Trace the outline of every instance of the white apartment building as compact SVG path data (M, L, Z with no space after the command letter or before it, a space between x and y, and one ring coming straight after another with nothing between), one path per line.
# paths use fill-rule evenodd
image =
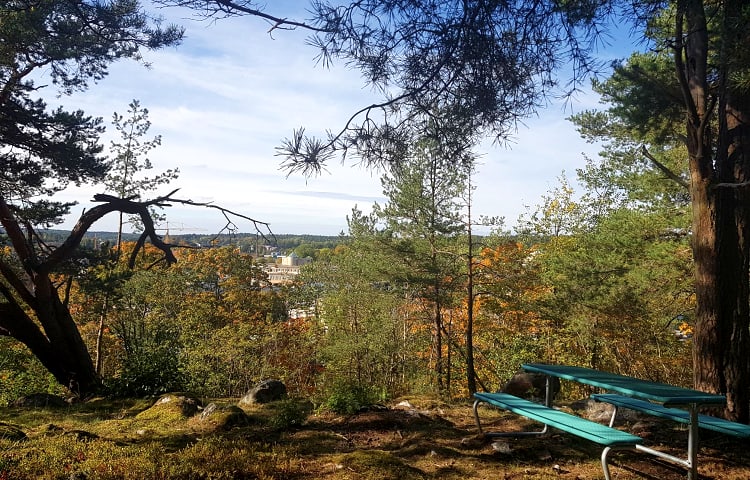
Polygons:
M310 263L311 259L309 258L301 258L293 252L291 255L280 257L280 263L268 264L264 268L272 285L279 285L289 283L299 274L302 266Z

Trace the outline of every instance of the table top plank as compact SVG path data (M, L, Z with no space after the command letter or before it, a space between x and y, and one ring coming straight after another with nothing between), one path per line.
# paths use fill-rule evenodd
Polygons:
M634 397L658 402L667 405L686 405L690 404L711 405L726 405L726 397L722 395L711 394L695 390L662 383L649 381L627 376L583 367L529 363L521 365L525 371L539 373L585 384L620 393Z

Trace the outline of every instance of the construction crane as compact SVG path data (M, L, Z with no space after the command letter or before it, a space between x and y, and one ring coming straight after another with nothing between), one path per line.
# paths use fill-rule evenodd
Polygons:
M205 231L205 229L191 226L187 225L182 222L169 222L167 221L154 228L155 231L164 231L163 239L165 242L169 242L169 237L170 231L177 231L181 232L186 231Z

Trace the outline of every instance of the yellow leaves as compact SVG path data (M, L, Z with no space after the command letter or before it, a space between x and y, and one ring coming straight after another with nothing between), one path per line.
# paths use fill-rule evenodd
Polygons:
M686 337L688 337L692 336L693 332L693 326L688 323L683 321L678 325L677 329L680 334Z
M489 266L496 263L517 261L518 259L530 255L534 249L526 248L521 242L508 242L493 248L487 247L483 248L480 254L480 262L482 265Z

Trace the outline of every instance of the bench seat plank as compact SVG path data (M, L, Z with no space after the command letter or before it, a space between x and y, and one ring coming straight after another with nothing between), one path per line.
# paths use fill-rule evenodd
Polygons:
M650 415L668 419L682 423L690 424L690 413L685 410L677 408L666 407L662 405L621 395L613 394L594 394L590 397L597 401L642 412ZM708 415L698 414L698 426L702 428L741 438L750 438L750 425L742 424L719 418Z
M642 443L642 439L635 435L622 431L536 403L528 400L522 399L506 393L475 393L474 397L478 400L509 411L605 446L632 446Z

